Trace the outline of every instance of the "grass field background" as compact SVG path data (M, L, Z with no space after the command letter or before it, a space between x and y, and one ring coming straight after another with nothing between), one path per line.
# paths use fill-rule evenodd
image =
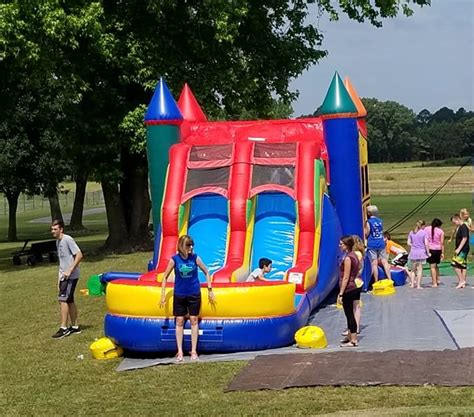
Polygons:
M235 392L223 394L223 389L247 362L186 364L178 366L161 366L132 372L118 373L114 371L120 360L102 361L94 360L89 353L89 346L95 339L103 336L103 318L105 311L105 298L76 295L83 333L60 340L51 340L51 335L56 331L59 318L56 291L57 265L44 263L33 268L23 265L14 267L11 262L11 252L21 247L21 243L5 242L7 218L0 216L0 327L2 332L0 366L2 385L0 400L2 415L165 415L181 416L188 415L204 416L237 415L312 415L328 413L335 415L407 415L428 416L451 415L468 416L474 413L472 387L457 388L425 387L310 388L290 389L282 391ZM106 271L144 271L152 253L136 253L125 255L101 254L95 250L103 244L106 234L105 213L100 213L84 217L88 231L75 235L86 256L81 265L81 280L78 288L85 288L87 276ZM472 206L471 193L439 194L420 212L394 232L396 239L403 242L409 229L419 217L429 222L434 217L441 217L449 231L449 216L460 208ZM374 193L372 202L379 206L387 228L427 197L425 195L378 195ZM29 223L30 220L48 215L48 210L39 208L18 214L19 238L49 238L49 224Z

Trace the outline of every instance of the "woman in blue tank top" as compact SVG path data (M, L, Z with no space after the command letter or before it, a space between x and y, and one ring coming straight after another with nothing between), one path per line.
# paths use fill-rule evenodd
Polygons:
M378 265L381 264L386 275L387 279L391 279L390 266L389 266L387 253L385 249L386 245L383 234L383 221L378 216L378 208L374 205L369 205L367 208L367 220L365 226L365 235L367 239L367 253L371 264L373 277L376 283L378 280Z
M198 275L198 266L206 276L209 302L214 304L215 298L212 289L211 279L207 268L200 258L200 257L193 253L194 243L191 237L187 235L182 235L178 241L178 253L171 258L163 275L160 305L163 309L166 303L166 281L173 269L175 278L174 284L173 305L173 312L176 322L176 333L177 349L176 362L183 362L183 341L185 316L189 314L191 327L191 360L194 361L199 359L197 352L197 345L199 328L198 327L198 317L201 306L201 290Z

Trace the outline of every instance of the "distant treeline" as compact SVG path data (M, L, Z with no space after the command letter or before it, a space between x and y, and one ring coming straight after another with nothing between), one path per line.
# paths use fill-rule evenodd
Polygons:
M433 113L425 109L417 114L410 109L394 101L380 101L374 98L366 98L362 100L368 112L367 120L369 133L369 158L371 162L396 162L418 160L441 160L466 157L474 155L474 112L459 108L456 112L445 106Z
M369 162L404 162L416 160L427 161L433 161L446 160L446 164L458 164L465 158L474 155L474 112L460 108L456 111L444 106L432 114L427 108L417 114L407 107L394 101L380 101L374 98L362 98L363 103L368 112L367 119L369 142ZM318 114L317 110L312 116Z

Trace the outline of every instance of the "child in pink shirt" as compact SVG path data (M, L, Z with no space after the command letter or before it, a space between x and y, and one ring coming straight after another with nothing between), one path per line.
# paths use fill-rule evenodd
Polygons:
M427 260L430 265L431 274L432 282L432 287L437 287L440 283L439 264L444 257L444 232L441 228L442 222L439 218L434 218L431 223L431 226L426 227L425 229L430 255Z

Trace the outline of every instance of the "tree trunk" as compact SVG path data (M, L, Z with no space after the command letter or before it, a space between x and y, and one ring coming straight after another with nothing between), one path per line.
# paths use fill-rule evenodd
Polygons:
M151 205L148 188L148 175L147 170L142 167L132 163L124 171L125 175L121 190L122 200L125 208L126 218L129 234L130 241L132 245L141 249L151 249L151 244L150 235L148 227L150 215Z
M50 209L51 217L52 221L56 220L60 220L63 221L63 218L58 195L57 191L53 192L48 197L50 205Z
M16 215L18 205L18 201L20 193L18 192L14 192L6 195L9 207L9 218L8 237L8 241L13 242L18 240L17 236L17 232Z
M75 181L76 185L76 190L71 218L70 223L70 228L73 230L80 230L84 229L82 222L85 196L88 176L87 172L77 174Z
M106 249L122 251L131 249L125 218L124 210L121 199L118 185L107 181L102 181L102 187L106 209L109 235L105 243Z

